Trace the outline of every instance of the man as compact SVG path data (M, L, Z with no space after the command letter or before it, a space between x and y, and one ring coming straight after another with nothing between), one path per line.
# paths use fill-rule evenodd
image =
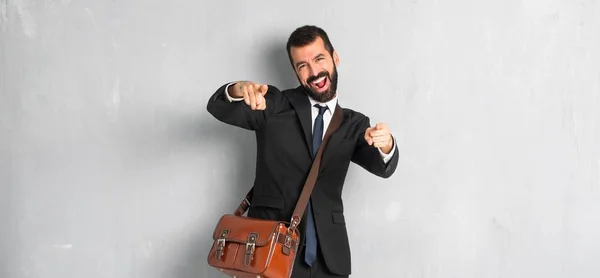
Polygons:
M251 205L248 211L248 217L276 220L289 221L301 192L317 150L338 102L337 86L339 58L326 33L316 26L304 26L297 29L290 35L287 45L288 56L300 84L297 88L280 91L277 87L245 81L223 84L209 99L207 109L214 117L222 122L255 131L257 145L256 174ZM348 277L351 272L351 258L341 193L350 162L354 162L376 176L387 178L394 173L398 160L395 142L387 126L381 122L371 127L369 118L358 112L344 108L342 122L337 132L333 134L323 154L320 171L308 205L299 227L303 235L294 266L292 278L305 278Z

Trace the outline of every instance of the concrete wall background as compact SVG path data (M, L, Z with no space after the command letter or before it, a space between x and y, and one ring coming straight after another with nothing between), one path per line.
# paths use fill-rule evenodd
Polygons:
M246 79L286 88L298 84L287 62L284 44L291 30L305 23L325 27L341 57L339 90L341 104L368 114L374 122L387 122L398 139L401 156L398 172L388 180L381 180L353 165L344 194L353 254L353 277L598 277L600 273L600 144L600 2L591 0L412 1L156 1L0 0L0 277L14 278L105 277L220 277L205 264L213 224L222 213L233 210L252 179L255 150L253 134L216 122L205 110L206 101L218 86L232 80Z

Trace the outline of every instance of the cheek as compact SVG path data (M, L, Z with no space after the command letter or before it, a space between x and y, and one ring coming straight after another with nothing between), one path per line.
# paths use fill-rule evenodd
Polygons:
M305 73L301 71L302 72L297 73L298 78L300 79L303 84L305 84L308 77L309 76Z
M331 62L323 60L319 62L319 66L321 71L325 71L332 72L333 68L333 64Z

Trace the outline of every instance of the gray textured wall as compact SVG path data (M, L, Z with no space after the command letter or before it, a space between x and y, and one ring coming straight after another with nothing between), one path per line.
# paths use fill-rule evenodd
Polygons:
M205 264L213 224L221 214L232 210L253 179L254 135L218 122L205 111L206 101L218 86L231 80L248 79L285 88L298 84L285 57L284 43L291 30L308 22L327 29L341 57L339 90L341 104L368 114L374 122L387 122L398 139L401 156L398 171L390 180L381 180L352 165L344 194L349 232L352 241L354 277L578 277L600 277L600 73L600 2L595 0L397 1L156 1L0 0L0 278L110 277L171 278L219 277Z

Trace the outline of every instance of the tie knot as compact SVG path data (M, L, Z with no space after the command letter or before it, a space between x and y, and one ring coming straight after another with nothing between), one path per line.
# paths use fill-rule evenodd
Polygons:
M323 115L326 110L328 110L328 106L322 106L318 104L316 104L313 106L319 109L319 115Z

